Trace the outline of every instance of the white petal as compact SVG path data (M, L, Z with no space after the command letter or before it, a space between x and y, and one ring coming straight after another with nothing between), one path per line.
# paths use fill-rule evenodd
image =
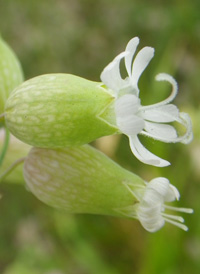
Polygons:
M128 43L125 51L128 53L125 57L125 64L127 72L130 78L131 76L132 65L133 57L134 55L136 50L139 43L139 38L137 37L135 37L131 39Z
M146 230L150 232L155 232L162 228L164 226L165 222L165 221L164 219L160 217L157 221L156 223L152 223L151 226L146 224L145 222L143 223L141 223Z
M138 81L142 73L145 69L154 55L154 49L150 47L143 47L145 48L141 49L135 58L134 63L133 61L132 72L131 82L132 86L137 86Z
M125 57L128 54L125 52L123 52L117 56L109 65L105 67L100 76L101 79L104 84L109 88L117 92L125 86L125 80L122 79L120 72L120 63L121 59Z
M123 117L127 115L136 114L140 106L140 100L137 96L130 94L126 94L116 99L115 104L115 108L116 116L119 117L123 116Z
M133 153L140 161L150 165L162 167L170 165L171 164L167 161L162 159L148 151L140 142L137 136L129 136L129 141L131 149Z
M149 226L151 226L155 224L162 217L160 213L159 207L152 207L147 204L145 205L141 204L139 207L138 212L137 211L139 219L144 225L144 223Z
M135 115L129 115L122 117L117 117L116 121L117 123L117 125L121 132L127 135L132 135L140 133L144 127L144 120L141 118Z
M115 106L116 118L117 126L119 127L120 131L127 135L133 135L137 134L143 130L144 126L144 120L136 115L135 114L140 106L140 102L139 98L134 95L128 94L125 95L120 97L116 100Z
M160 177L156 178L150 181L148 185L147 183L147 188L150 189L154 189L154 191L160 194L163 199L162 198L163 202L166 195L167 195L169 191L169 187L170 185L169 180L163 177Z
M171 202L175 200L179 200L180 196L178 189L176 187L169 183L169 180L163 177L159 177L150 181L148 185L147 183L147 189L149 189L151 188L158 193L163 197L163 202Z
M146 191L143 197L143 205L146 205L148 208L153 207L157 208L159 209L163 202L163 198L161 194L158 192L154 190L156 189L149 187L148 186L150 184L148 184L146 189ZM160 203L160 207L159 205Z
M167 104L159 107L152 107L151 109L149 105L146 110L146 106L142 107L141 115L139 116L143 117L146 120L154 122L159 122L163 123L168 122L172 122L176 120L179 115L179 111L177 107L175 105L171 104Z
M177 188L171 184L169 186L168 192L165 197L165 201L167 202L171 202L175 200L179 200L180 196L180 194Z
M140 222L145 229L150 232L154 232L158 230L163 226L165 222L161 214L159 206L157 207L153 207L153 208L147 204L145 207L145 205L141 205L143 204L143 202L142 200L142 204L139 206L138 211L138 218Z
M165 220L164 219L160 217L157 221L156 223L151 220L150 224L149 222L148 224L146 220L140 220L140 217L138 216L140 222L143 227L149 232L155 232L162 228L164 226L165 222Z
M167 143L169 139L172 140L177 138L177 133L174 127L170 125L155 123L145 121L145 127L146 132L142 132L142 134L164 142L167 141Z

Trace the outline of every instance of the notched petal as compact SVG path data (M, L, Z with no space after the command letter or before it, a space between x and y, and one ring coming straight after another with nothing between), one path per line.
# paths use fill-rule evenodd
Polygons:
M112 62L105 67L100 76L101 79L104 84L109 88L115 91L116 92L123 88L124 88L126 82L122 78L120 72L120 65L121 59L122 59L128 54L125 52L123 52L117 56Z
M128 53L125 57L125 65L127 72L129 76L130 77L131 77L132 63L134 55L136 51L137 47L139 43L139 38L137 37L135 37L131 39L128 43L126 47L126 50L124 50Z
M134 63L133 61L132 69L131 84L137 86L138 81L142 73L148 65L152 58L153 58L154 54L154 49L150 47L143 47L145 48L141 49L135 58Z

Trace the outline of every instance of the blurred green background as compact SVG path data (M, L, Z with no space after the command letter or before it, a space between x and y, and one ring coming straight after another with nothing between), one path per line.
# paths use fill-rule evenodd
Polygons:
M165 72L174 76L179 84L179 93L175 101L181 110L189 113L192 117L194 132L194 141L188 146L181 144L164 144L150 140L143 140L147 147L172 163L171 167L157 168L141 164L131 153L126 136L117 136L99 139L94 144L122 166L136 173L148 181L157 176L165 176L180 189L181 197L179 206L195 208L194 215L185 216L186 223L189 227L189 232L184 232L168 223L157 233L151 234L145 231L137 221L100 216L78 215L69 215L55 210L43 204L27 191L21 178L21 169L18 169L17 177L11 175L1 186L2 197L0 204L0 273L5 274L115 274L177 274L200 273L200 133L200 119L200 0L153 1L135 0L39 0L0 0L0 31L2 36L14 50L21 61L26 79L42 74L53 72L71 73L93 80L100 80L99 76L104 67L119 53L123 51L128 41L135 36L139 36L141 40L140 48L144 46L153 46L156 51L154 58L140 79L139 85L143 104L149 104L164 99L169 92L169 86L164 83L155 83L154 76L159 72ZM28 148L23 148L17 145L17 151L10 149L10 153L25 155Z

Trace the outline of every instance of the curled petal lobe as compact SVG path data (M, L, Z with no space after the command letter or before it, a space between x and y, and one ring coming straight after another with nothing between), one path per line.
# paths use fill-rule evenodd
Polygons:
M185 143L183 144L187 144L189 143L193 140L192 123L189 115L186 113L181 112L180 115L181 120L180 122L184 127L185 125L186 131L186 133L181 137L180 138L180 142Z
M157 81L165 81L169 82L172 86L172 90L170 96L163 101L159 103L154 105L155 106L161 105L165 105L171 102L176 96L178 92L178 86L176 80L170 75L165 73L161 73L157 75L156 78Z
M186 144L190 143L191 142L193 138L192 125L189 115L185 113L180 113L178 118L174 118L174 121L178 122L179 124L183 125L186 131L183 135L178 136L176 129L173 126L169 125L161 124L157 123L153 123L145 121L145 128L144 126L145 132L144 129L141 133L141 134L155 139L163 142L170 143L175 143L180 142Z
M149 151L141 144L137 136L136 135L134 136L129 136L129 141L130 147L132 151L132 152L135 156L137 158L142 162L147 164L156 166L161 167L167 166L171 164L167 161L160 158Z
M170 103L176 96L178 92L178 87L177 83L174 78L170 75L165 73L161 73L157 75L156 78L157 81L165 81L169 82L172 86L172 90L170 95L164 100L158 103L153 104L148 106L144 106L143 109L144 110L154 109L158 107L164 106Z

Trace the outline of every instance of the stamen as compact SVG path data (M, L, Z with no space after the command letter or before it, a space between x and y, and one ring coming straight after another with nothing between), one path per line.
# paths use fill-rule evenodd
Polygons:
M188 227L186 225L178 223L178 222L170 220L171 219L165 218L164 219L165 221L174 225L180 228L185 231L188 231Z
M168 218L171 219L176 220L182 223L184 223L184 219L180 216L173 215L164 213L160 214L164 217L167 217L168 220Z
M193 209L187 208L182 208L171 206L169 206L164 204L163 206L168 209L175 211L180 212L191 214L194 212Z

